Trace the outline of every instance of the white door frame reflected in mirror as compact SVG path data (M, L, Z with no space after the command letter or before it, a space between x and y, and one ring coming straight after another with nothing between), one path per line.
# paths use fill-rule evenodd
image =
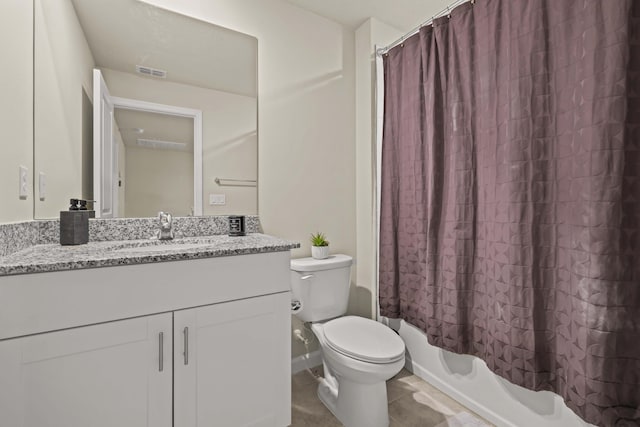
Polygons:
M117 187L114 181L117 168L117 145L114 140L113 130L114 112L114 105L108 88L100 70L93 69L93 91L94 105L93 109L94 135L93 151L94 155L93 164L93 180L94 186L93 190L94 208L97 218L113 218L116 214L118 209L117 204L118 198L116 193Z
M184 117L193 120L193 193L193 215L198 216L203 215L202 191L202 110L193 109L126 98L110 96L112 112L115 108ZM113 209L107 209L107 215L103 215L103 208L101 204L102 194L104 187L103 178L108 175L102 172L103 159L101 154L103 145L102 119L102 113L94 111L94 198L97 204L94 208L97 217L108 217L117 216ZM99 76L100 70L94 70ZM117 174L112 174L116 180ZM109 211L113 211L110 216Z

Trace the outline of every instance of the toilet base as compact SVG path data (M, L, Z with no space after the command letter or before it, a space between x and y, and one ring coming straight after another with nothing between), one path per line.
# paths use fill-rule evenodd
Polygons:
M345 427L388 427L389 423L386 385L384 381L372 384L362 384L349 381L342 378L339 383L328 372L325 364L325 377L319 383L317 393L319 398L323 403Z
M400 354L397 360L381 364L367 362L347 356L334 350L328 345L323 332L323 324L315 323L310 327L318 339L321 348L324 371L324 375L318 387L318 396L323 403L345 427L388 427L389 423L386 381L398 373L405 364L404 353Z

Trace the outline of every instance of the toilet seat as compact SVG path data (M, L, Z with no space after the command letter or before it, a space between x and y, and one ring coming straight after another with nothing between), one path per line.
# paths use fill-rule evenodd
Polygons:
M387 326L370 319L354 316L344 316L325 323L323 329L327 344L333 350L346 356L365 362L381 364L394 362L404 357L405 345L401 338Z

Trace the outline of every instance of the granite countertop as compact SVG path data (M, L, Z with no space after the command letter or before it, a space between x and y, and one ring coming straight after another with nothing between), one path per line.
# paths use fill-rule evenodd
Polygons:
M35 245L0 258L0 276L33 273L137 264L170 261L197 259L225 256L285 251L300 247L297 243L258 233L250 233L242 237L232 237L225 235L217 235L197 237L188 237L165 241L147 239L141 240L99 241L77 246L62 246L58 244L43 244Z

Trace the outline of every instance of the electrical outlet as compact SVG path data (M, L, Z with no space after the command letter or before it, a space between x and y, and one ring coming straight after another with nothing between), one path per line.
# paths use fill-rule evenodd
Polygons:
M226 203L226 195L224 194L210 194L209 200L209 204L212 205L225 205Z
M27 168L23 166L19 166L19 198L22 199L26 199L28 195L28 170Z

